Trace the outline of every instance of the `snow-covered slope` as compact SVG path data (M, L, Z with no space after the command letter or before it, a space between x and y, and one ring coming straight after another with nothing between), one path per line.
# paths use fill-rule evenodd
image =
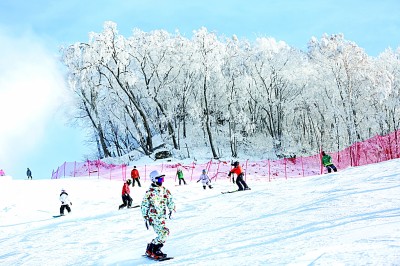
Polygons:
M164 184L171 190L177 204L177 211L167 223L171 233L162 251L176 258L161 265L382 265L400 265L400 159L368 166L348 169L337 173L311 177L265 182L248 182L252 190L221 195L221 191L233 190L237 187L226 180L218 180L213 189L203 190L201 184L193 182L186 186L177 186L173 183ZM158 263L142 257L147 243L156 235L152 230L146 230L139 208L119 210L122 181L116 181L81 178L67 178L60 180L14 180L0 181L0 265L142 265ZM58 196L62 187L71 195L72 213L60 218L52 218L59 210ZM134 203L139 205L149 183L144 183L141 188L130 188Z

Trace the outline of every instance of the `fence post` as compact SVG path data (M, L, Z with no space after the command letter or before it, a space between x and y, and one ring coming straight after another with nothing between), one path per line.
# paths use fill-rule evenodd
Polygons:
M271 170L270 165L270 161L268 158L268 166L269 178L269 182L271 182Z
M190 179L192 182L193 173L195 165L194 161L192 162L192 166L191 179Z
M146 183L147 173L147 165L145 165L145 180L144 180Z
M221 161L218 162L217 171L215 177L215 181L216 181L218 176L219 170L220 165Z
M247 159L246 161L246 165L245 178L245 182L247 179L247 168L249 159Z
M285 178L287 181L287 158L284 158L284 162L285 174Z

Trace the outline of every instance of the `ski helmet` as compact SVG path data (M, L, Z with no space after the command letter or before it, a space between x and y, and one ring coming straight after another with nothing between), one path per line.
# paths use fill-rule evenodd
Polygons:
M160 174L157 170L155 170L150 173L150 178L152 182L159 183L161 184L164 180L163 180L165 175L164 174Z
M235 167L239 166L239 162L237 161L236 161L232 164L231 165Z

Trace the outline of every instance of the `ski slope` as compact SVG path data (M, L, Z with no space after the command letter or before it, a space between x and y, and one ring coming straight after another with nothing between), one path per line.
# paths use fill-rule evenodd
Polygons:
M148 265L160 263L164 265L385 265L400 265L400 159L372 165L347 169L336 173L317 176L268 182L247 181L252 190L221 195L221 191L236 190L236 185L221 179L214 183L214 189L203 190L201 183L190 182L185 187L166 182L165 186L170 189L177 205L177 211L167 223L171 233L163 249L173 260L162 262L155 262L142 257L147 244L155 235L152 229L146 230L139 208L118 210L123 182L83 178L67 178L59 180L18 180L0 179L0 265ZM66 189L73 203L71 213L62 218L53 218L59 211L58 196L62 188ZM130 188L134 205L139 204L149 183L142 183L142 187Z

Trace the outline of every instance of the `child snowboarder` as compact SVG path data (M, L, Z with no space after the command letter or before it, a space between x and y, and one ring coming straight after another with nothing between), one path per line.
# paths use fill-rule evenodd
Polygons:
M122 203L119 207L119 210L127 206L130 208L132 204L132 200L133 201L130 195L130 190L129 186L131 185L131 181L129 178L124 184L122 190L122 197L123 205Z
M146 255L152 258L157 259L165 258L168 254L164 254L161 250L169 234L169 229L165 225L165 221L167 217L167 208L169 213L169 218L171 218L172 211L175 211L175 206L172 195L168 189L163 186L164 175L155 170L150 173L150 177L152 184L145 194L141 206L141 212L146 224L147 229L149 229L148 225L152 226L157 235L147 246Z
M337 172L337 168L335 166L332 162L332 160L331 156L327 154L323 151L321 152L322 156L322 163L326 168L329 174L330 172L331 174L331 170L334 170L332 171Z
M199 179L197 182L197 184L200 180L201 181L203 185L203 187L205 190L207 185L210 189L214 188L211 186L211 180L207 174L206 175L206 171L207 170L203 169Z
M72 206L72 202L70 202L68 193L64 190L66 189L62 189L60 194L59 199L61 202L60 212L60 216L64 216L64 209L66 209L70 214L71 210L70 205Z
M179 180L179 185L181 185L181 181L183 181L184 185L186 185L186 182L183 176L183 172L181 168L179 167L177 170L177 174L176 174Z
M141 187L141 185L140 180L139 182L140 176L138 170L137 171L136 167L135 165L131 172L132 183L132 187L136 186L135 185L135 181L137 182L139 187Z
M244 173L243 175L243 171L238 161L237 161L230 165L234 166L234 168L230 170L230 171L228 174L228 178L232 175L230 174L235 174L237 175L236 182L237 186L238 184L238 191L246 190L250 190L246 183L243 179ZM232 182L235 183L235 180L233 176L232 178Z

